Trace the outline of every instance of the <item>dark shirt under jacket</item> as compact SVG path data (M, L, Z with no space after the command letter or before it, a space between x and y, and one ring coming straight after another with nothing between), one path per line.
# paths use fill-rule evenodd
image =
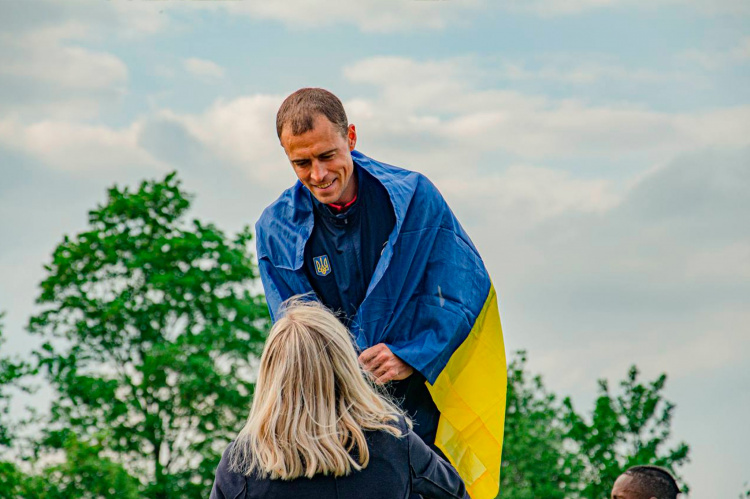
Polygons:
M320 301L335 312L343 312L345 325L355 315L366 294L369 284L382 252L395 225L395 214L387 192L380 182L360 167L355 165L358 186L357 199L345 213L336 214L313 197L314 213L314 226L305 248L304 267L308 278ZM318 267L315 262L324 256L329 266Z
M406 435L400 439L384 431L365 432L370 458L368 466L360 471L353 471L350 475L337 478L320 474L310 479L304 477L291 480L272 480L268 478L258 478L255 474L247 476L229 471L228 456L233 443L225 451L218 468L210 499L340 499L344 498L361 499L405 499L411 494L421 494L424 498L443 499L469 499L464 484L453 467L431 450L417 435L410 431L403 420L397 424Z
M379 180L355 164L358 186L357 199L345 213L336 214L313 197L314 213L314 226L305 248L304 268L308 278L320 301L334 312L344 313L338 317L348 327L349 321L356 313L365 296L381 254L395 225L395 213L388 193ZM437 452L443 454L434 444L439 417L439 413L425 385L426 378L416 371L407 380L393 381L386 386L388 390L414 422L417 434ZM316 259L320 260L323 256L327 259L328 267L316 267Z

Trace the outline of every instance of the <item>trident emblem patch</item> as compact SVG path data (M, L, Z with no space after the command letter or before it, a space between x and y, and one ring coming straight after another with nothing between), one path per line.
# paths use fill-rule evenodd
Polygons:
M321 255L323 256L314 257L313 260L315 266L316 274L320 276L327 276L331 271L331 267L329 261L328 255Z

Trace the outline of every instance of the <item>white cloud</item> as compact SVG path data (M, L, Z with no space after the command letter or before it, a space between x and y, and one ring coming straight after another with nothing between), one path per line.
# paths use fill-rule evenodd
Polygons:
M105 171L120 168L129 168L144 167L162 169L167 168L141 148L137 141L141 125L137 123L120 130L102 126L96 126L55 121L42 121L27 126L10 120L0 121L0 144L9 149L21 151L42 161L53 168L70 172L86 172Z
M690 146L707 147L713 146L734 147L740 147L750 144L750 106L736 106L738 107L727 108L690 114L686 113L676 114L671 121L684 139L691 145L683 144L683 150L691 150Z
M733 14L750 14L750 9L743 0L716 0L708 3L701 0L657 0L647 3L636 0L502 0L494 2L483 0L444 1L438 0L362 0L355 2L344 0L330 0L323 5L307 0L287 0L283 2L191 2L189 7L203 9L225 9L234 15L243 14L258 19L279 21L295 29L314 29L339 24L352 24L365 32L415 31L420 29L437 30L452 25L468 24L470 16L480 16L489 11L495 11L526 14L545 17L578 15L592 10L625 7L649 10L658 7L683 8L688 7L714 15Z
M566 15L574 15L597 9L627 7L637 9L653 9L659 7L666 7L682 9L687 7L713 15L737 14L742 15L750 14L750 7L742 0L715 0L711 2L706 2L702 0L654 0L650 2L643 2L639 0L504 0L498 5L502 8L511 11L529 13L547 17Z
M678 6L684 2L700 12L711 15L750 16L750 3L744 0L715 0L711 2L707 2L703 0L672 0L671 2ZM667 2L671 1L665 0Z
M5 114L35 119L55 117L84 118L94 116L103 104L118 100L125 95L128 79L128 69L122 60L112 54L92 50L71 44L74 40L88 36L88 29L80 23L72 22L53 27L42 28L17 35L5 34L0 36L0 84L4 90L0 102L0 108Z
M636 364L648 378L652 378L667 372L671 379L700 376L712 371L742 364L745 352L750 348L750 337L746 334L750 321L750 314L741 310L719 310L701 314L691 314L689 319L676 317L670 320L662 320L647 326L638 325L639 332L635 334L628 330L634 323L608 329L602 328L598 338L593 335L585 341L569 336L567 331L563 329L559 332L569 338L569 344L565 346L559 345L532 360L534 369L549 373L561 373L552 383L555 389L564 393L579 392L587 383L591 383L591 372L597 372L599 377L612 380L621 379L630 365ZM571 359L590 359L586 364L571 365Z
M480 13L488 4L485 0L441 1L419 0L362 0L355 2L344 0L329 0L324 5L306 0L288 0L283 2L223 2L217 7L224 8L234 14L244 14L261 19L276 20L297 28L317 28L341 23L354 24L366 32L385 32L403 30L412 31L416 29L440 29L449 24L455 24L461 17L471 13ZM196 2L198 8L213 7L204 2Z
M3 49L0 59L0 74L43 82L47 84L67 87L72 89L93 90L122 86L127 81L128 71L124 63L112 54L97 52L74 46L66 46L61 43L65 38L64 31L50 37L51 33L35 33L19 38L4 37L0 39Z
M733 46L724 50L690 50L680 54L679 59L686 64L696 64L702 68L710 71L727 67L737 66L747 64L750 60L750 37L744 37Z
M344 74L351 82L374 85L379 95L373 100L358 99L352 103L352 121L362 118L369 130L384 142L396 136L428 134L440 139L445 146L459 144L473 152L484 151L504 152L534 160L590 155L602 157L648 155L654 165L670 159L681 152L711 145L740 147L750 143L750 106L687 114L666 113L645 108L639 105L591 105L584 101L572 99L553 100L543 96L533 96L514 91L480 89L467 75L481 75L483 71L469 60L456 60L419 62L404 58L380 57L365 60L349 66Z
M212 61L198 58L188 58L183 61L183 67L189 72L197 76L210 79L220 79L224 77L225 71L223 67Z
M87 0L68 0L64 2L58 2L54 0L36 0L32 2L4 2L3 7L3 15L0 19L0 26L2 32L14 34L43 30L53 30L70 23L77 23L86 30L82 37L89 39L100 39L113 36L127 38L138 36L147 36L164 30L172 21L164 12L165 7L180 8L181 2L170 5L166 2L91 2Z
M729 244L718 247L704 248L698 248L687 257L685 267L685 277L690 280L726 282L740 280L750 283L750 239L745 241L731 242ZM746 324L750 324L749 319Z
M639 165L628 178L639 182L639 175L671 160L676 155L707 147L741 147L750 143L750 106L688 114L666 113L635 106L593 106L576 100L558 100L501 90L480 90L468 76L478 73L469 59L421 62L401 58L371 58L349 66L344 75L356 83L374 85L378 93L372 98L358 97L345 102L351 120L359 126L361 151L424 172L477 223L503 212L507 219L518 220L527 226L568 213L603 214L619 204L630 183L614 184L607 169L625 158ZM184 140L196 142L216 160L240 170L260 191L278 193L295 179L289 170L284 170L285 158L273 131L275 113L284 96L256 95L226 101L220 100L201 114L185 114L162 110L156 118L184 130ZM563 158L594 158L602 164L596 176L577 176L552 166ZM490 162L487 158L504 158Z
M219 100L203 113L197 115L181 114L170 111L164 111L159 114L160 119L175 123L184 128L192 138L213 154L218 161L229 164L242 171L250 178L256 188L278 190L291 184L294 178L291 168L284 170L287 174L278 175L281 168L286 164L286 158L275 134L275 115L284 96L256 95L236 99L229 101Z
M574 14L593 9L613 6L623 2L623 0L507 0L501 4L509 10L514 11L529 12L545 16L561 15L568 14Z
M473 169L468 171L463 169L454 176L440 176L434 179L439 185L442 191L454 204L466 207L473 206L478 207L472 218L487 221L494 220L500 212L507 218L521 219L526 227L568 212L593 213L603 213L620 203L620 197L614 190L611 182L600 179L584 179L576 178L568 172L548 168L519 165L512 165L500 173L490 172L482 174Z
M114 20L109 21L116 23L119 35L123 37L136 37L155 34L166 30L171 20L168 14L169 10L181 7L172 3L151 1L133 2L122 2L114 1L106 3L112 8L109 14ZM79 0L79 4L86 8L91 3L86 0Z
M91 2L84 0L73 0L62 2L41 0L32 2L4 2L0 24L0 86L3 90L0 100L0 114L13 116L28 122L49 119L89 119L97 116L102 108L116 104L127 94L129 71L124 62L114 54L86 47L106 39L148 36L165 30L171 19L161 13L165 2Z
M649 377L665 371L674 378L701 377L704 373L741 367L750 344L750 319L744 298L750 291L750 229L742 223L744 214L750 213L750 202L745 194L750 187L750 172L746 167L750 149L732 152L706 151L685 156L644 176L620 197L619 202L608 209L586 214L571 208L543 221L506 207L501 198L506 194L498 189L497 202L483 197L477 202L490 216L472 229L500 293L509 349L528 348L532 353L533 370L557 374L550 384L558 391L576 394L593 389L592 375L620 380L629 365L636 363ZM565 182L559 182L561 192L571 189ZM571 359L586 359L586 363L571 363Z
M647 84L682 83L689 77L684 73L663 70L657 71L649 69L628 67L611 58L596 54L578 54L547 54L543 56L531 58L534 63L530 63L529 58L517 61L499 61L499 77L512 81L530 81L553 82L584 86L602 82L609 84L626 82L634 84Z

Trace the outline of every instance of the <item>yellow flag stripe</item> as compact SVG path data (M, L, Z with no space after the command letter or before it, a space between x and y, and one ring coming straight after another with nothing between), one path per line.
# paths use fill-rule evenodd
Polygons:
M470 496L474 499L491 499L497 496L499 488L506 396L507 378L505 351L495 289L491 286L485 304L468 336L455 352L433 385L427 384L433 399L441 414L435 443L446 455L464 480Z

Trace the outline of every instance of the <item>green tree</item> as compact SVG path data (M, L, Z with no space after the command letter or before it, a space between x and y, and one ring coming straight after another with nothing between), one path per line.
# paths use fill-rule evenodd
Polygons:
M616 478L629 467L641 464L650 464L665 467L675 474L676 468L688 462L689 446L682 442L671 448L664 448L671 432L671 423L675 407L671 402L664 400L662 392L666 381L666 375L662 374L655 381L644 383L639 383L637 367L632 366L626 379L620 383L621 393L617 395L611 394L607 380L599 380L599 395L590 418L584 418L577 414L570 399L565 399L566 419L571 429L569 435L576 445L585 466L581 481L584 485L581 492L582 498L597 499L607 497ZM686 484L682 490L688 491Z
M21 486L24 499L138 499L141 485L137 479L128 473L122 465L105 456L106 450L99 441L82 442L69 430L51 432L44 440L43 447L62 450L65 456L63 461L48 465L34 474L27 477Z
M7 454L14 443L17 429L15 424L10 421L10 403L13 390L29 391L29 387L20 381L31 373L29 364L4 356L0 360L0 456ZM15 499L27 496L26 492L27 476L14 462L0 459L0 499ZM2 319L4 314L0 313L0 346L5 343Z
M109 190L107 201L89 213L89 229L71 238L66 236L54 251L38 300L44 309L30 320L29 330L45 339L37 354L39 365L59 395L51 410L51 427L71 431L80 442L96 442L95 449L106 449L113 462L125 463L130 472L141 478L146 498L206 497L222 450L246 417L254 386L251 376L253 359L259 354L268 324L267 310L262 296L255 292L257 272L248 249L251 235L247 228L231 240L213 225L185 219L191 200L173 172L162 181L144 181L137 190L114 187Z
M600 394L591 415L585 417L576 412L569 397L558 403L558 398L544 387L541 377L530 374L526 368L526 353L522 351L515 354L508 366L508 386L500 497L504 499L561 498L601 499L608 496L616 477L629 467L638 464L653 464L666 467L673 472L687 461L689 448L682 442L673 448L665 449L670 434L674 405L664 399L662 392L667 379L663 374L653 382L639 383L637 368L631 368L626 379L620 383L621 394L611 395L607 381L599 381Z
M29 481L29 477L18 468L14 463L6 461L0 461L0 499L22 499L35 498L33 494L29 493L28 485Z
M563 499L575 492L582 466L576 456L570 450L566 438L569 428L563 419L562 408L555 395L547 391L540 376L533 376L527 372L525 351L518 351L508 365L508 378L506 412L500 494L503 499Z
M8 422L11 394L9 388L30 392L32 388L21 381L33 373L28 363L2 356L0 360L0 450L13 448L13 461L0 461L0 499L92 499L109 498L138 499L139 482L127 473L123 467L100 455L103 450L101 446L87 445L79 441L69 432L54 432L35 447L65 451L65 462L46 466L37 473L28 473L15 463L25 462L27 468L34 468L29 463L39 462L39 452L35 452L33 457L29 455L28 449L20 449L16 444L27 439L17 437L18 426L33 423L33 417L15 424ZM2 326L0 322L0 346L4 342Z
M0 359L0 449L11 446L13 439L13 426L9 420L11 393L12 388L25 388L18 383L23 377L29 374L29 366L25 363L3 356ZM3 322L2 321L4 313L0 313L0 347L5 343Z

